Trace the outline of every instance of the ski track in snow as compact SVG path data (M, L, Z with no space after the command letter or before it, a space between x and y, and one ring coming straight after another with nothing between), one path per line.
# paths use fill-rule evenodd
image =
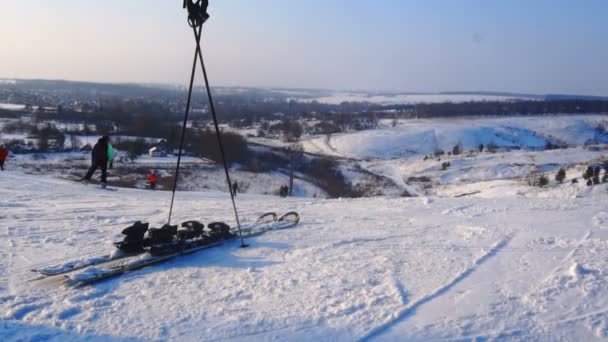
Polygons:
M158 226L165 221L169 193L122 189L115 192L103 192L94 187L10 171L1 174L6 185L0 191L0 245L0 340L209 340L457 340L485 339L566 340L602 340L608 338L608 234L604 204L608 195L604 189L578 191L566 186L538 193L532 189L525 197L459 198L285 199L260 196L238 196L238 207L245 222L266 211L286 212L296 209L302 216L302 223L294 229L273 232L250 240L251 248L238 250L236 242L167 262L91 286L76 288L67 286L61 276L41 280L29 271L31 267L107 253L123 228L138 219ZM219 193L177 193L175 222L198 218L206 223L223 219L233 224L228 197Z
M489 259L498 253L507 245L511 238L508 237L499 242L488 251L476 260L475 260L471 266L460 273L453 279L443 286L428 294L399 311L393 314L394 319L390 320L384 324L374 329L360 339L362 341L372 340L381 336L381 334L397 323L406 319L415 313L418 308L448 292L452 288L466 278Z

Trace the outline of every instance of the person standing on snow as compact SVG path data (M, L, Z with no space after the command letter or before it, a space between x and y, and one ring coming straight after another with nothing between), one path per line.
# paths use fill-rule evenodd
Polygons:
M232 184L232 188L234 197L238 196L237 195L238 189L238 183L236 181Z
M9 152L5 145L3 144L0 148L0 170L4 171L4 165L7 158L9 154Z
M148 178L150 186L150 189L155 190L156 188L157 177L153 170L151 172Z
M97 168L101 168L102 173L101 178L101 184L102 188L106 188L107 176L107 171L109 151L108 152L109 140L109 136L102 136L98 141L93 148L91 156L92 155L91 166L82 181L86 183L90 180Z

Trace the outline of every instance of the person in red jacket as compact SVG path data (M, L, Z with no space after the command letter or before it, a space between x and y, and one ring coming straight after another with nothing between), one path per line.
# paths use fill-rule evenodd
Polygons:
M0 168L3 172L4 170L4 165L9 153L9 152L5 145L3 144L0 148Z
M150 186L150 187L153 191L156 187L157 177L153 170L151 172L148 178Z

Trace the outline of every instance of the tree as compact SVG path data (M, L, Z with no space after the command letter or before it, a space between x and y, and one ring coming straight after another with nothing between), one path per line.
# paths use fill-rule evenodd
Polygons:
M302 135L304 130L301 124L296 120L285 120L282 124L283 139L288 142L295 142L299 141L299 140Z
M483 152L484 148L484 146L485 145L481 144L479 146L479 151L480 153Z
M496 143L492 141L486 146L486 150L491 153L496 153L498 147Z
M594 185L600 184L600 172L601 168L599 166L595 166L593 169L593 181Z
M462 145L460 142L454 146L452 152L453 155L460 155L462 152Z
M588 166L584 172L583 173L582 177L586 180L588 180L593 177L594 171L592 166Z
M538 183L539 187L543 187L547 185L548 185L549 181L548 177L544 176L546 175L541 175L539 178Z
M560 168L555 178L557 182L562 183L563 183L564 180L566 176L566 172L564 168Z

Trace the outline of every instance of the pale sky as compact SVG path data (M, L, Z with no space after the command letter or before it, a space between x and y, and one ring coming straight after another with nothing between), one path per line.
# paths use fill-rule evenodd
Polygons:
M203 42L212 86L261 86L425 92L470 90L608 95L608 0L296 0L210 0L211 18L205 26ZM193 54L193 38L179 0L0 0L0 77L58 79L90 81L187 84Z

